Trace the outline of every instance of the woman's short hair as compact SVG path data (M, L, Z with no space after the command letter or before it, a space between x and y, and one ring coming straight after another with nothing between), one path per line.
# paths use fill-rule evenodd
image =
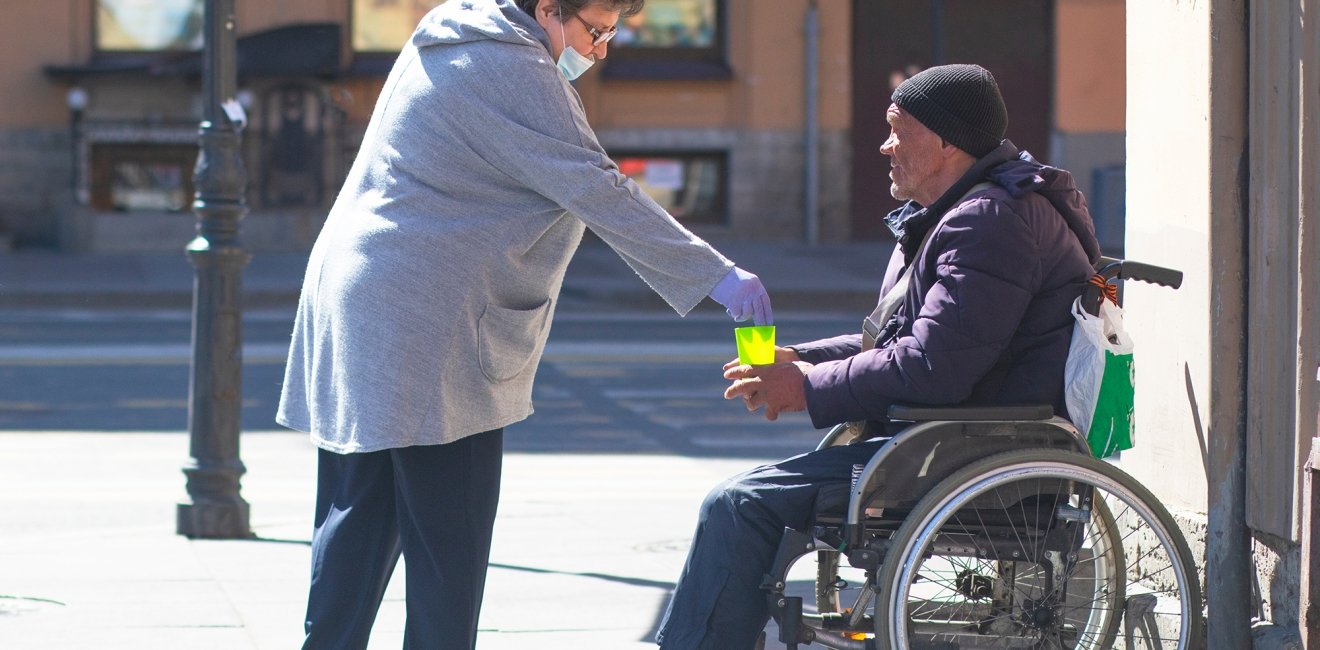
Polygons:
M646 0L556 0L562 7L565 15L573 15L578 13L587 6L591 4L601 4L611 11L617 11L623 17L628 17L641 13ZM539 0L517 0L518 6L528 14L532 16Z

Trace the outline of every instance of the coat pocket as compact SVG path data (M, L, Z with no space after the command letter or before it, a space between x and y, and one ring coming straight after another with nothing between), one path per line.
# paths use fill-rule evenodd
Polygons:
M507 308L491 303L487 304L479 320L478 330L479 336L479 361L483 372L491 382L504 382L520 374L528 364L548 324L551 301L547 300L538 306L524 310Z

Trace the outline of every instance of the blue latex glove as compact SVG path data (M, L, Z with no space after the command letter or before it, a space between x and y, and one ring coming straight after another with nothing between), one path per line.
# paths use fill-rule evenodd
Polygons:
M708 296L726 308L726 312L736 321L740 322L751 318L756 325L773 325L773 317L770 299L763 285L757 276L735 266L711 291Z

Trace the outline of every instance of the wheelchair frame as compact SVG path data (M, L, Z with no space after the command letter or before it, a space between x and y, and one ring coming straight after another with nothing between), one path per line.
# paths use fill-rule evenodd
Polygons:
M1126 623L1122 638L1132 650L1138 625L1144 630L1147 649L1165 648L1152 639L1154 594L1128 595L1127 573L1146 558L1140 553L1130 566L1123 550L1125 539L1103 494L1124 507L1123 518L1141 517L1168 558L1179 606L1178 650L1200 647L1203 626L1200 587L1193 557L1176 523L1154 495L1121 470L1092 457L1085 436L1048 406L960 407L927 408L895 404L889 411L889 421L910 423L886 441L854 479L847 509L839 520L819 516L810 533L786 528L773 564L763 582L772 615L779 625L779 637L790 649L811 642L846 650L958 649L961 638L983 639L1000 647L1114 648L1119 641L1119 619ZM1016 579L1017 564L1039 566L1034 582L1067 600L1069 571L1079 565L1078 551L1088 554L1086 571L1107 570L1115 583L1096 590L1086 612L1095 632L1047 646L1044 629L1065 626L1059 611L1070 610L1062 599L1036 602L1016 595L1025 613L1005 621L953 628L930 636L955 639L910 646L906 626L910 582L918 581L924 561L963 556L996 565L1000 575L958 574L957 591L992 608L1004 583ZM1180 271L1103 257L1096 274L1104 280L1131 279L1178 288L1182 278ZM989 490L1011 485L1031 476L1035 486L1011 493L1036 509L989 523L981 519L979 506ZM789 570L799 559L815 553L819 562L816 583L818 614L804 614L801 597L786 595ZM843 558L866 574L866 584L850 611L827 612L839 590L837 572ZM855 423L834 426L816 449L863 441L867 434ZM977 514L978 528L961 527L962 538L950 534L949 517L957 517L964 507ZM1040 631L1042 639L1025 646L998 645L1012 631ZM1082 306L1094 315L1104 297L1099 285L1089 285ZM1034 512L1036 527L1028 534L1015 529ZM1038 552L1038 559L1018 558L1023 549ZM898 599L904 611L886 601Z

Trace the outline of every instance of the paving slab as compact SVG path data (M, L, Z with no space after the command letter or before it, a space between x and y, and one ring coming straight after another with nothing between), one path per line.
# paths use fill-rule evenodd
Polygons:
M8 650L163 649L287 649L299 645L308 578L315 452L303 434L273 431L243 433L244 496L252 506L253 540L189 540L173 533L174 506L183 494L182 466L189 441L185 433L0 432L0 577L0 647ZM684 558L700 500L719 480L756 462L748 459L710 459L658 454L589 454L511 453L506 456L502 494L478 643L481 650L648 648ZM369 648L399 648L402 640L405 588L401 566L388 588Z

